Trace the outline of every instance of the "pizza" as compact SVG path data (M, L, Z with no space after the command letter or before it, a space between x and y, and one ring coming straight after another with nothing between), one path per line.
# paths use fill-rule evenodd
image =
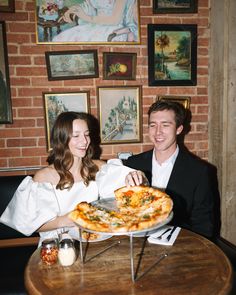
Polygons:
M78 225L85 229L98 232L107 232L112 233L140 231L150 228L167 219L173 207L173 201L167 194L155 188L144 186L135 186L130 188L126 187L119 188L114 192L118 210L110 210L103 208L101 208L86 202L79 203L73 211L68 216Z
M82 239L86 241L92 241L96 240L100 238L100 235L96 233L91 233L83 230L82 233Z

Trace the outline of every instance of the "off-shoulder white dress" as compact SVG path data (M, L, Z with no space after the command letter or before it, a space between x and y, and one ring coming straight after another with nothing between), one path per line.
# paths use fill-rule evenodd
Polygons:
M43 224L59 216L64 215L74 209L77 204L83 201L91 202L98 199L99 195L101 198L114 197L114 190L125 185L125 177L132 169L122 165L121 161L117 159L110 160L101 167L100 171L97 173L95 181L91 181L87 187L82 181L74 183L74 184L70 190L66 189L62 190L56 189L56 186L49 183L44 183L34 182L31 176L26 176L17 189L12 199L3 213L0 218L0 222L28 236L39 229ZM69 231L69 233L73 238L78 239L78 227L71 227L69 228L62 228L55 230L44 232L40 232L40 245L42 240L53 237L57 238L59 234L65 231Z

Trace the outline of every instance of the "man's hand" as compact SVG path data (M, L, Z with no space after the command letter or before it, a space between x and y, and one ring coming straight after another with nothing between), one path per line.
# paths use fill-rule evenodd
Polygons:
M142 171L138 170L134 171L133 171L128 174L125 179L125 183L127 187L132 186L141 185L149 185L149 183L145 175Z

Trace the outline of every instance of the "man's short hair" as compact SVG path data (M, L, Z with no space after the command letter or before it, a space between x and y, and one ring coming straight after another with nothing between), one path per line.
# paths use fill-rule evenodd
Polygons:
M151 105L148 111L148 119L150 119L150 117L151 113L159 111L168 110L172 110L175 114L175 119L177 128L182 125L184 125L184 123L186 116L186 111L184 107L181 103L173 101L158 100Z

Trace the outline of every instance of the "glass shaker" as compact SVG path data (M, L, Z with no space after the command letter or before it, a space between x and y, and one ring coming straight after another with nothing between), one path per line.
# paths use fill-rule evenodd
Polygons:
M61 265L64 266L68 266L72 265L75 262L76 258L76 251L73 240L69 235L65 234L63 234L59 244L58 258Z
M41 250L40 254L42 262L47 265L52 265L56 263L58 259L58 240L56 239L47 239L42 242Z

